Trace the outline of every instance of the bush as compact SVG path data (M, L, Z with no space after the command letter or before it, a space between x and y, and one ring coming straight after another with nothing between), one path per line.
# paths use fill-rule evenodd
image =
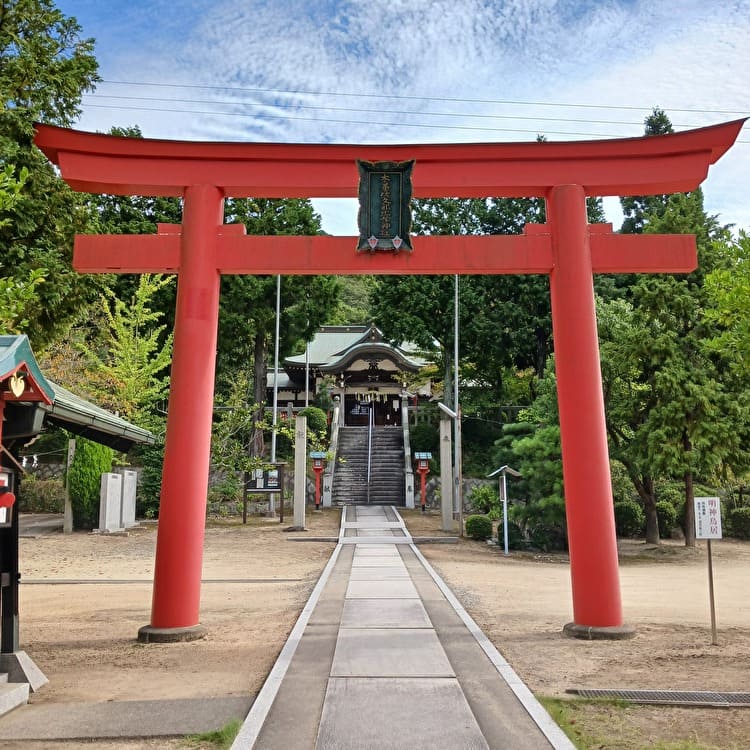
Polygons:
M69 470L68 477L69 488L73 513L73 524L75 528L92 529L98 524L101 477L103 473L111 471L114 452L111 448L99 444L84 438L77 438L74 458Z
M497 517L501 517L502 513L497 491L495 487L488 485L478 485L473 488L469 494L468 498L471 503L474 510L482 514L497 513Z
M669 538L672 530L677 525L677 510L671 502L665 500L661 500L656 502L656 510L658 521L659 534L661 538Z
M313 406L309 406L299 410L299 416L307 416L307 426L308 430L313 432L322 440L327 433L328 427L328 423L326 413L320 408Z
M521 550L526 548L526 541L522 530L519 524L511 521L508 521L508 546L509 550ZM503 523L499 522L497 530L497 537L498 545L504 549L504 532Z
M623 464L616 460L612 460L610 467L613 498L615 502L634 500L634 493L633 484Z
M750 507L738 507L729 511L729 518L731 530L734 537L740 539L750 539Z
M433 424L426 422L421 422L411 427L409 436L411 449L415 452L432 452L434 461L439 455L440 444L439 435L439 429Z
M685 491L684 484L677 482L665 481L656 483L656 489L657 503L661 501L667 501L676 509L676 521L674 525L683 527L684 531L685 521Z
M466 520L465 526L467 535L473 539L482 541L492 537L492 522L488 517L481 515L470 515Z
M564 529L557 525L537 524L529 529L529 542L532 547L545 552L556 551L562 551L567 549L567 537Z
M514 503L510 506L509 515L521 528L526 530L529 546L544 551L555 551L567 549L566 521L564 499L556 494L526 504Z
M34 513L60 513L64 512L65 494L64 482L60 479L40 479L32 474L26 474L20 484L18 502L20 511Z
M219 481L208 488L207 504L230 503L237 502L242 500L242 484L239 473L230 472Z
M622 537L631 537L639 535L643 532L645 521L645 516L641 506L632 501L619 501L614 504L614 511L617 534Z

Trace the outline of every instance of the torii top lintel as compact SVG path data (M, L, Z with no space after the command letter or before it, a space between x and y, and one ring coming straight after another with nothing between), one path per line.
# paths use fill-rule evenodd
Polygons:
M414 197L542 197L555 185L578 184L591 196L660 194L693 190L706 178L708 170L734 143L745 119L668 135L596 141L386 145L366 145L196 142L138 139L85 132L37 124L35 143L53 163L59 165L64 179L76 191L130 195L181 196L189 185L209 184L218 187L226 197L356 197L358 184L357 159L377 161L417 160L413 181Z

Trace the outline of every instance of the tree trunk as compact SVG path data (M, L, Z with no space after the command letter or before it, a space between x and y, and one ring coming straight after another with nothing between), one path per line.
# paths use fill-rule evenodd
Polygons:
M685 546L696 547L695 524L694 491L693 482L693 475L691 471L687 471L684 476L686 506L685 507Z
M454 392L453 387L453 375L452 356L445 348L445 361L443 397L443 403L451 409L455 409L455 405L453 401Z
M656 508L656 496L653 478L649 476L642 477L631 463L623 459L620 459L625 467L641 501L642 501L646 518L646 543L651 544L660 544L660 538Z
M263 457L265 450L263 429L260 425L264 419L267 394L266 389L267 374L266 355L266 340L263 332L256 332L254 343L254 383L253 394L254 402L257 408L254 419L256 424L251 435L249 449L250 455L254 457Z
M685 510L685 546L692 547L696 547L695 524L694 491L693 482L693 474L691 470L687 470L684 475L685 499L686 503ZM689 454L692 449L691 441L687 433L683 433L683 447L685 454Z
M653 484L653 479L650 477L644 477L638 489L639 495L643 503L646 519L646 543L651 544L660 544L660 534L658 524L658 517L656 509L656 496Z

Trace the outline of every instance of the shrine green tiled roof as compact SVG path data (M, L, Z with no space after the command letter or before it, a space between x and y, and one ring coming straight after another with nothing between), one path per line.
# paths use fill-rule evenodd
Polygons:
M28 339L25 335L1 335L0 340L0 380L18 370L20 366L25 366L43 394L50 402L55 397L51 386L41 371L31 349Z
M45 377L41 370L25 335L0 335L0 380L21 368L25 369L34 381L37 387L48 403L42 403L41 408L46 412L44 420L74 433L125 452L136 443L154 444L156 438L152 433L80 397Z
M284 361L284 365L288 367L305 367L307 357L311 367L329 367L346 358L349 353L358 348L363 348L369 345L376 346L391 350L397 358L406 361L413 367L419 368L425 364L425 360L403 346L395 347L385 340L380 330L374 326L362 326L323 326L315 335L309 346L309 354L303 353L288 357Z

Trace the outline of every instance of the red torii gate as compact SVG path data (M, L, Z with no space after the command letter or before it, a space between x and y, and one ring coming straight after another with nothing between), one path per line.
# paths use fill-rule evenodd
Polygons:
M737 121L671 135L589 142L410 145L380 146L356 145L182 142L123 138L38 125L35 141L73 189L89 192L184 197L182 226L161 225L158 236L77 236L73 267L84 273L179 273L174 345L151 621L138 632L141 640L188 640L206 632L199 623L200 587L214 383L214 360L194 356L193 342L202 341L202 350L216 350L220 274L472 274L549 273L571 571L574 622L565 627L573 635L621 637L634 631L623 625L592 273L654 272L688 273L697 266L694 236L613 234L611 225L587 225L585 196L661 194L695 189L735 140L745 120ZM547 204L547 225L527 225L523 236L415 237L413 253L357 253L355 237L244 236L244 225L223 225L224 197L356 197L358 185L357 161L416 161L413 177L414 197L545 197Z

